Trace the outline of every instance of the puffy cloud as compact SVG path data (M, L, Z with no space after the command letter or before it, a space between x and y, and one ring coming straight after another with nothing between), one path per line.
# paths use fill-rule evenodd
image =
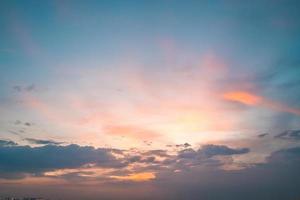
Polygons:
M210 157L220 155L226 155L243 154L248 153L250 150L247 148L243 148L235 149L228 147L224 145L215 145L209 144L211 145L205 145L200 149L197 151L200 153L206 156L206 157Z
M84 168L88 165L92 165L95 167L117 169L123 168L127 166L132 165L134 172L141 172L150 170L158 171L165 167L176 170L177 169L182 169L194 165L215 164L222 165L217 159L210 159L215 156L224 156L247 153L250 151L246 148L240 149L233 149L226 146L218 145L205 145L196 151L190 147L171 154L166 150L161 149L144 151L140 150L131 151L131 150L110 149L104 148L96 148L89 146L81 146L73 144L64 146L58 145L61 143L50 140L41 140L30 138L26 138L27 141L33 144L43 145L37 147L25 146L21 146L11 141L0 141L0 170L7 178L10 173L12 177L21 177L22 174L31 174L37 176L43 175L43 173L57 170L70 169L75 169Z
M224 145L216 145L210 144L208 145L204 145L197 151L196 151L191 148L186 149L179 151L178 157L181 158L190 158L201 157L210 158L214 156L222 156L238 154L244 154L249 152L250 150L247 148L234 149L226 146Z
M143 187L151 187L157 199L189 199L220 200L229 199L234 200L243 199L247 200L254 199L262 200L275 199L294 199L299 197L298 187L300 183L300 177L297 172L300 167L300 147L285 149L274 152L266 159L266 163L257 164L234 170L225 170L220 167L229 162L233 162L230 156L246 154L250 151L246 148L233 148L223 145L204 145L197 150L186 148L170 155L166 150L130 151L115 149L108 149L74 145L61 146L55 145L48 145L40 147L20 146L9 142L10 145L0 146L0 166L1 178L12 179L19 179L24 178L26 172L38 176L45 176L45 171L48 176L69 180L69 185L63 186L66 190L73 185L72 180L81 183L81 188L94 186L92 184L87 186L83 184L93 182L115 188L127 186L127 190L136 190L137 186L143 184ZM125 199L139 199L121 192ZM93 167L83 167L88 164L93 164ZM157 161L156 156L162 159ZM113 156L118 153L118 157Z
M166 150L158 149L154 150L150 150L144 153L144 155L150 156L148 155L163 157L170 157L170 156Z
M195 158L197 156L197 152L193 149L191 148L187 148L189 149L186 149L179 151L178 156L180 158Z
M17 173L21 174L26 173L33 174L37 174L58 169L71 168L78 168L88 164L93 164L100 167L107 168L120 168L126 166L125 163L117 159L113 155L109 149L100 148L96 148L88 146L81 146L73 144L65 146L51 145L47 145L39 147L21 146L14 145L10 142L7 142L0 146L0 173Z
M288 148L273 152L267 159L268 162L267 165L272 165L276 164L279 166L286 166L292 164L294 164L294 167L300 166L300 147L294 147L292 148Z
M300 182L300 176L298 172L300 167L300 147L278 150L273 153L267 158L266 163L257 164L252 166L237 170L225 170L218 168L203 168L195 167L176 173L167 171L157 174L157 181L154 183L163 197L162 199L173 199L177 200L186 199L194 200L198 199L209 200L213 199L214 200L237 200L241 199L248 200L254 199L261 200L285 199L290 200L299 198L300 194L299 188Z

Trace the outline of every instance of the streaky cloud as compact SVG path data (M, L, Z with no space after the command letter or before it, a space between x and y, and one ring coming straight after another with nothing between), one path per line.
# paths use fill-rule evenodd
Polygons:
M32 138L25 138L24 140L32 144L45 145L58 145L63 144L63 142L59 142L51 140L36 139Z
M283 132L273 137L280 139L295 140L300 140L300 130L287 130Z

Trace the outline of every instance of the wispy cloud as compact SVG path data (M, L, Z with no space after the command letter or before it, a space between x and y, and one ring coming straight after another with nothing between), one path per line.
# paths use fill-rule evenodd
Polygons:
M35 138L25 138L24 140L32 144L43 145L56 145L63 144L63 142L59 142L51 140L33 139Z
M294 108L292 107L276 101L271 100L255 94L249 92L243 91L233 91L231 92L227 92L223 94L223 98L228 101L231 101L236 102L250 106L263 107L276 111L283 112L292 113L290 114L300 115L300 109L298 108Z

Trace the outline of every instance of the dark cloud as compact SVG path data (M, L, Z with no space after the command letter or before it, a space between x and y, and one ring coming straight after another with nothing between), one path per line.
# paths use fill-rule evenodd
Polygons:
M179 151L178 156L180 158L195 158L197 156L197 152L193 149L191 148L187 148L189 149L186 149Z
M30 85L26 87L25 88L26 91L31 91L35 90L36 86L33 84Z
M231 155L245 154L251 151L247 148L239 148L235 149L224 145L216 145L210 144L203 146L197 150L190 148L184 149L178 152L177 156L163 161L168 163L166 164L173 164L172 166L173 170L189 170L194 167L205 167L216 168L214 169L220 168L225 165L232 164L233 162Z
M209 144L211 145L206 145L202 146L202 148L198 150L198 153L200 153L208 157L210 157L220 155L226 155L243 154L248 153L250 150L247 148L243 148L235 149L228 147L224 145L215 145Z
M124 167L126 164L119 160L114 157L109 149L98 148L94 148L89 146L81 146L73 144L65 146L51 145L47 145L39 147L21 146L13 145L13 143L7 142L5 144L0 146L0 174L7 174L11 173L15 175L16 174L22 174L27 173L36 174L57 169L72 168L77 168L87 164L94 164L101 167L116 168Z
M32 144L45 145L56 145L63 144L63 142L59 142L51 140L33 139L35 138L25 138L24 140Z
M142 157L140 156L136 156L138 155L134 156L131 156L127 158L127 161L130 163L138 162L141 161Z
M9 130L7 131L15 135L19 136L21 135L17 132L12 130ZM19 130L19 132L20 132L20 131Z
M257 137L262 138L267 137L265 136L270 135L268 133L265 133L257 135Z
M15 90L17 92L21 92L22 91L22 87L18 85L14 86L13 85L13 90Z
M28 122L25 122L24 125L27 126L31 126L32 124Z
M151 146L152 145L152 141L143 140L145 141L142 142L148 146Z
M279 200L283 199L288 200L298 199L300 196L300 192L299 188L300 184L300 176L298 172L300 168L300 147L285 149L272 153L267 159L267 163L258 164L238 170L223 170L219 168L210 167L210 168L193 167L187 170L176 173L165 171L159 173L155 183L154 183L163 197L159 199L181 200L183 199L196 200L200 199L205 200L241 200L239 199L250 200L254 199L259 200Z
M13 146L17 145L18 144L14 142L9 140L0 140L0 147Z
M296 140L300 140L300 130L289 130L285 131L275 136L275 138L283 139Z
M178 144L174 146L178 148L180 147L187 148L191 146L189 143L185 143L183 144Z
M192 165L211 164L217 164L219 163L217 159L209 159L215 156L220 156L247 153L249 149L233 149L226 146L218 145L206 145L196 151L191 148L188 148L180 151L176 154L170 155L164 150L159 150L141 151L135 150L127 151L115 149L99 148L98 149L88 146L81 146L73 144L65 146L61 146L59 142L48 140L42 140L30 138L26 138L25 140L33 144L43 145L38 147L20 146L11 141L3 141L0 149L0 172L7 174L11 173L18 178L18 173L22 174L27 173L34 174L36 175L48 171L67 168L78 168L88 164L93 164L100 167L121 168L134 163L143 163L148 165L143 168L136 168L136 170L140 170L145 169L150 170L159 169L165 167L170 167L174 169L182 169Z
M153 156L166 157L170 157L170 156L167 152L166 150L156 149L158 150L150 150L142 154L148 156Z
M178 148L179 147L187 148L191 146L189 143L185 143L183 144L177 144L174 146Z
M30 92L35 90L36 88L35 84L32 84L28 85L24 85L26 86L18 85L13 86L13 90L17 92L24 92L22 91Z
M147 163L154 163L155 161L155 157L154 156L151 156L147 157L143 159L142 158L142 162Z
M191 147L191 144L187 143L183 143L185 144L180 144L170 145L166 145L166 147L170 147L181 148L187 148Z
M188 147L192 146L188 143L184 143L184 145L183 143L184 147Z
M250 150L247 148L234 149L226 146L224 145L218 145L208 144L210 145L205 145L196 151L194 149L190 148L179 151L178 156L180 158L194 158L198 156L203 157L209 158L215 156L222 156L238 154L244 154L249 152Z
M267 158L266 163L258 164L238 170L225 170L213 167L205 168L197 166L190 166L188 170L184 170L174 173L173 168L163 168L159 165L151 165L141 168L135 169L135 172L142 172L146 170L157 171L156 179L152 181L143 183L135 183L128 181L119 182L108 177L99 177L100 180L106 183L112 188L118 187L122 188L126 187L126 191L136 191L137 187L141 185L144 187L151 186L152 193L138 197L123 193L122 199L147 199L170 200L185 200L183 199L196 200L200 199L207 200L241 200L239 199L250 200L254 199L261 200L280 200L284 199L289 200L298 199L300 195L299 187L300 183L300 176L297 172L300 167L300 147L285 149L273 153ZM82 173L91 173L89 172L71 172L73 173L63 175L62 177L71 181L79 182L83 181L82 177ZM123 176L131 173L131 170L122 169L108 173L113 176L117 175ZM226 149L221 155L233 154ZM192 151L190 148L187 152L197 153L199 151ZM175 163L170 161L169 166ZM100 192L97 197L101 196Z
M224 158L230 158L226 162L232 162L231 155L247 154L250 150L246 148L233 148L223 145L205 145L197 150L190 148L180 150L177 154L169 155L165 150L154 150L143 152L134 151L132 156L129 151L114 149L95 148L87 146L69 145L65 146L49 145L39 147L19 146L15 144L0 146L0 170L1 178L12 179L19 179L24 177L27 172L36 176L43 176L43 172L57 169L74 168L78 168L91 163L101 167L108 167L114 169L103 176L98 176L91 180L101 182L101 184L106 184L111 188L122 188L126 187L126 189L136 191L137 187L142 185L151 187L151 192L148 199L151 199L151 193L155 193L155 199L162 200L182 200L184 199L195 200L201 199L206 200L241 200L239 199L250 200L254 199L261 200L291 200L298 199L300 195L299 187L300 183L300 176L298 172L300 168L300 147L285 149L273 153L266 159L266 163L257 164L234 170L225 170L219 167L224 165L223 160L218 160L219 157ZM126 176L132 173L142 173L148 171L156 172L156 179L145 183L135 183L128 181L117 181L110 176ZM73 171L69 173L61 175L60 178L70 181L71 185L83 183L90 180L89 175L94 175L92 171ZM122 199L142 199L143 195L139 197L131 196L127 193L121 193L124 195ZM133 163L143 163L143 165L130 168L123 168ZM162 159L165 154L167 158L161 161L156 161L155 155L160 155ZM117 158L112 155L117 152L122 158ZM101 192L94 197L101 197ZM79 187L88 187L83 184ZM86 195L86 199L94 199L87 197ZM65 185L65 189L69 186Z
M28 126L32 126L33 124L34 123L27 122L23 122L25 123L21 122L23 121L17 120L13 123L16 125L21 125Z

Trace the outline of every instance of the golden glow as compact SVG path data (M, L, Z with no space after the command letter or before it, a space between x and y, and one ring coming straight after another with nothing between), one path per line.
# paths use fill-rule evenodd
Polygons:
M156 178L154 177L156 177L154 173L150 172L146 172L144 173L140 173L130 174L126 176L109 176L112 178L119 180L136 181L148 181L154 179Z

